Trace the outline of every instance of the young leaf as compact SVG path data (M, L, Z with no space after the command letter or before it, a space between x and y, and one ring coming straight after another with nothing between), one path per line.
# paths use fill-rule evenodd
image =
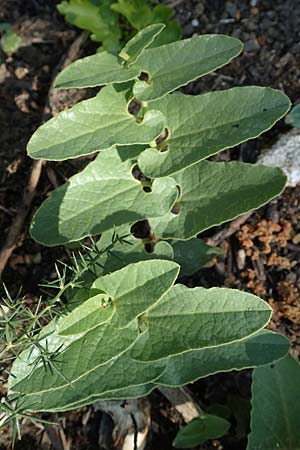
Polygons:
M152 43L156 36L160 34L163 29L166 28L164 24L159 23L157 24L150 25L145 28L136 34L132 39L128 41L124 48L120 51L119 56L127 62L126 66L129 67L138 57L144 50L146 48Z
M175 448L192 448L197 446L201 444L210 439L215 439L220 438L226 434L230 427L230 423L226 420L220 417L212 415L204 414L204 415L194 419L185 426L181 428L175 439L173 444Z
M160 302L152 307L143 318L146 329L138 338L131 352L131 356L140 361L152 361L164 358L171 355L180 354L190 350L216 346L242 339L262 329L268 322L271 316L271 308L263 301L253 295L235 290L218 288L207 289L201 288L190 289L178 284L166 293Z
M52 246L80 240L84 237L101 233L117 226L142 220L151 215L164 215L172 206L177 196L176 182L171 177L153 181L151 192L145 192L140 182L134 179L131 173L133 163L129 160L122 161L116 148L108 151L100 153L94 162L88 165L86 169L74 176L64 185L53 192L37 211L32 222L31 233L34 239L46 245Z
M106 294L98 294L90 298L60 321L57 332L58 334L63 336L80 334L93 327L101 325L107 321L110 320L114 312L114 306L110 297Z
M289 110L290 104L288 97L281 92L270 88L252 87L236 88L194 96L179 94L168 95L156 101L150 103L148 109L160 110L166 118L166 125L169 131L169 135L162 146L168 148L162 152L154 148L149 148L139 156L139 165L144 174L150 177L159 177L169 175L222 150L258 136L267 130Z
M196 79L223 66L229 62L241 52L242 48L241 42L237 39L221 35L204 35L164 45L160 47L146 49L141 55L132 67L139 67L142 72L146 72L149 76L149 80L136 82L133 89L134 94L140 101L150 101L159 98Z
M89 154L103 149L107 149L113 145L127 145L148 143L159 136L164 126L164 116L158 111L147 111L142 122L138 123L135 117L127 111L128 104L130 100L130 88L118 90L113 86L106 86L96 97L81 102L67 111L62 112L41 126L32 136L27 146L28 154L33 158L37 159L41 158L49 160L63 160Z
M132 80L138 77L140 73L140 69L137 67L125 67L121 59L114 55L104 51L78 60L66 67L57 77L55 81L54 86L59 89L66 88L79 88L100 86L115 83L121 83Z
M112 302L116 310L114 319L116 326L122 328L142 314L151 306L153 306L174 284L179 272L179 266L175 263L170 261L156 260L150 260L128 265L120 270L97 279L91 287L107 293L112 299Z
M300 394L300 366L298 362L288 354L286 357L270 365L256 368L253 374L252 399L251 426L251 431L248 442L247 450L272 450L276 449L285 450L295 450L300 448L300 406L299 402Z
M232 219L251 210L259 207L281 193L286 183L286 177L280 169L237 162L226 163L202 161L173 175L176 182L180 189L180 196L175 206L177 213L169 212L163 218L150 220L150 224L155 234L163 239L189 239L204 230Z

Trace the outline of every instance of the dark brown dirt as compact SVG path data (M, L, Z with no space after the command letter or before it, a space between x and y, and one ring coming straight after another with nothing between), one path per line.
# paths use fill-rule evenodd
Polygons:
M11 58L1 54L0 75L0 119L1 123L0 168L0 244L3 245L28 178L31 162L26 156L25 149L28 139L41 122L53 74L59 62L78 33L64 22L55 9L56 0L2 0L0 6L0 21L9 21L23 38L24 44ZM298 0L197 0L184 0L175 8L186 37L199 33L221 33L238 37L245 42L245 50L242 56L218 72L209 75L184 89L188 94L252 84L276 87L286 92L294 102L300 99L300 4ZM255 213L237 233L222 244L227 256L185 281L190 285L224 285L254 292L268 300L274 309L272 328L285 334L290 338L296 355L300 352L299 312L300 276L299 260L300 248L300 221L299 188L287 190L277 201ZM25 229L25 234L3 274L3 279L13 290L22 285L24 294L37 295L39 281L53 276L55 259L65 257L62 249L47 249L32 241ZM249 403L251 374L248 370L239 373L221 374L199 381L190 387L205 409L215 403L228 405L235 412ZM97 431L101 416L89 408L62 415L60 421L73 450L97 449ZM180 423L175 411L157 392L150 396L153 408L154 425L148 450L172 449L172 442ZM260 138L225 153L225 157L254 163L262 148L271 144L279 135L288 129L282 120L277 126ZM206 449L243 450L246 446L246 436L249 423L247 413L244 417L231 413L232 428L226 438L207 444ZM36 204L40 203L48 191L65 181L65 177L77 170L71 163L48 164L41 179ZM44 450L53 448L43 430L28 421L23 424L24 439L14 447L18 449ZM5 430L0 432L0 450L9 449L9 436ZM60 105L62 109L76 101L76 92L71 92L71 98L65 98ZM90 52L95 48L87 46L83 51Z

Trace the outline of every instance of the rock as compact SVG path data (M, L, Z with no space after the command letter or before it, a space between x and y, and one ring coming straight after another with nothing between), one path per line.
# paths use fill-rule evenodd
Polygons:
M300 183L300 131L299 129L293 130L284 135L270 148L264 151L259 157L257 163L269 166L278 167L282 169L288 177L287 186L295 187L296 185Z
M252 39L245 42L245 52L253 52L259 50L260 48L259 41L258 43L257 39Z

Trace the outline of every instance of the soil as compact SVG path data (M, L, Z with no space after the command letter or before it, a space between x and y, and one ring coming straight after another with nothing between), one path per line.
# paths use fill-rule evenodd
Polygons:
M0 120L1 124L0 169L0 244L3 245L14 218L27 182L32 162L26 156L25 149L28 139L45 118L45 108L52 79L61 59L80 32L66 24L55 8L56 0L2 0L0 6L0 22L9 22L23 38L23 46L9 58L2 52L0 56ZM188 37L194 34L220 33L238 37L246 44L243 54L226 67L191 84L183 90L194 94L242 85L261 85L282 89L295 103L300 98L300 2L296 0L197 0L173 1L176 5L176 14L182 25L184 36ZM183 281L190 286L229 286L253 292L267 300L275 310L270 327L287 335L291 341L294 354L299 356L300 350L300 205L299 201L300 187L286 189L280 198L253 214L234 235L221 243L226 255L213 262L194 276ZM231 414L232 429L227 437L207 444L206 449L233 450L246 448L246 437L249 425L249 407L251 371L216 375L197 382L190 388L204 409L214 404L223 404L238 412L242 404L245 416ZM3 274L3 281L14 290L22 286L24 294L34 299L39 292L38 284L44 279L52 279L55 259L66 257L62 248L48 249L32 241L28 233L29 217L17 248L10 259ZM97 449L97 434L102 416L91 408L84 408L60 416L59 420L72 450ZM147 449L172 449L172 441L181 423L176 410L157 392L150 395L153 411L152 438ZM222 154L222 159L237 159L247 162L255 162L260 151L274 142L288 128L283 120L261 137ZM49 163L43 171L33 209L44 199L48 191L63 183L68 176L76 171L76 164L70 163ZM23 424L23 440L16 445L16 449L54 449L45 430L27 420ZM60 100L59 109L63 109L78 101L78 91L72 90ZM9 449L10 430L0 431L0 450ZM95 46L88 41L81 49L84 55L95 51ZM214 229L202 237L209 237L219 230Z

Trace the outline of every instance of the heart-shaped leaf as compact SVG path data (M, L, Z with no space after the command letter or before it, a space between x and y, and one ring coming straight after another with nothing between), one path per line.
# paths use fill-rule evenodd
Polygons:
M126 66L128 67L134 63L138 57L153 41L161 32L165 27L165 25L161 23L158 23L147 26L136 34L133 38L129 40L125 46L118 55L126 61Z
M67 111L63 111L40 127L32 136L27 147L28 153L31 157L37 159L41 158L49 160L63 160L89 154L110 147L115 144L122 145L141 144L150 142L159 136L164 126L164 116L158 111L151 110L145 114L142 122L138 123L135 117L128 112L127 108L131 98L130 86L119 90L113 86L106 86L96 97L81 102Z
M116 148L108 151L101 153L85 170L74 176L64 185L54 191L38 210L32 222L31 232L34 239L46 245L52 246L79 240L86 236L99 234L107 230L126 223L133 223L150 215L164 215L172 206L177 196L176 182L171 177L153 181L152 192L145 192L141 183L132 177L132 172L133 163L129 160L122 161Z
M203 35L181 41L175 42L158 47L146 49L137 60L135 64L131 67L140 67L141 72L147 73L149 77L147 81L137 81L134 86L133 90L135 97L142 101L149 101L163 96L168 93L173 91L186 84L219 68L228 63L241 52L243 45L238 39L221 35Z
M237 217L242 214L259 207L281 193L286 183L286 177L280 169L237 162L226 163L202 161L173 175L176 182L180 189L180 196L172 212L167 213L165 217L158 219L151 219L150 224L155 234L163 239L188 239L204 230Z
M149 148L139 156L139 166L146 175L152 177L159 177L169 175L222 150L258 136L267 130L289 110L290 104L288 97L281 92L273 89L252 86L237 88L195 96L185 95L177 93L166 96L149 104L148 109L160 110L166 118L166 125L169 131L168 138L160 145L165 151L160 151L155 148Z
M208 347L213 347L245 338L263 328L271 318L271 308L263 301L251 294L247 294L236 290L217 288L208 289L200 288L189 289L182 285L178 284L166 293L159 303L153 306L142 319L145 330L139 337L132 350L131 356L140 361L152 361L161 359L171 355L180 354L190 350Z

